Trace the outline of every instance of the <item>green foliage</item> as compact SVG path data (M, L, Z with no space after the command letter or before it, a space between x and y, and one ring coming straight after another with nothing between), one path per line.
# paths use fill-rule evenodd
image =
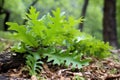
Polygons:
M13 36L10 32L6 32L0 31L0 53L4 51L2 50L4 50L10 47L10 45L12 45L15 40L14 41Z
M0 38L12 40L13 39L13 35L9 32L0 31Z
M27 17L33 20L37 20L39 13L40 12L36 12L36 9L32 7L31 8L29 11L31 13L27 14L29 13L26 13L26 16L29 16Z
M91 60L89 59L80 60L82 56L83 55L81 55L76 52L72 52L72 54L68 49L67 51L59 49L54 48L56 47L53 47L49 48L45 54L43 54L44 57L48 56L48 62L54 60L53 64L59 64L57 65L64 64L67 66L70 66L71 62L72 64L72 68L77 68L75 67L82 68L83 65L88 65Z
M77 75L73 77L73 80L84 80L86 79L78 75Z
M17 23L13 23L9 22L7 24L12 26L8 29L10 30L14 30L18 32L15 34L14 34L16 38L17 36L17 39L22 41L26 44L30 46L32 46L37 47L38 45L37 41L36 41L34 36L29 32L31 31L28 31L26 27L23 25L19 26ZM29 40L29 38L30 38L30 39Z
M110 55L109 49L113 48L111 47L110 47L108 43L104 43L103 41L97 40L93 38L94 39L90 39L82 40L78 43L80 45L75 47L76 49L79 48L80 52L84 53L86 56L93 56L99 58L105 58L105 57Z
M35 74L36 76L36 72L34 72L42 67L38 68L37 63L42 63L37 61L42 58L48 57L48 60L46 61L53 61L53 64L59 64L57 65L63 64L66 66L68 66L72 64L72 67L75 68L75 67L82 68L82 66L84 66L88 65L91 60L90 59L86 57L87 58L82 59L83 56L88 56L88 57L92 56L100 58L104 58L108 56L110 53L109 51L110 47L108 44L104 44L104 42L97 40L91 36L87 34L80 32L78 29L74 28L75 25L83 21L82 17L77 20L73 19L75 18L73 17L66 18L66 16L64 16L64 12L61 13L60 9L58 8L54 11L52 11L52 16L49 14L43 16L42 18L38 19L38 13L35 8L31 7L30 12L30 14L25 14L27 15L26 17L27 21L26 25L19 25L16 23L12 23L10 22L6 23L10 26L9 30L13 30L15 31L14 35L20 42L14 45L12 49L13 50L16 52L23 53L27 53L25 52L32 54L27 56L27 60L26 62L31 71L30 73L31 75Z
M29 74L32 75L37 75L38 71L39 73L42 68L40 65L43 63L39 60L40 58L40 57L38 53L32 53L28 55L27 54L26 60L27 58L26 63L29 70Z
M0 46L1 44L0 49L0 53L4 50L5 46L5 43L4 43L0 41Z

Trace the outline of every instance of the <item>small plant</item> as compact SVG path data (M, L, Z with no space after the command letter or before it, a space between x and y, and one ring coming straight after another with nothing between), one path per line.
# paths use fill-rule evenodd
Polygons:
M84 80L86 79L80 76L77 75L73 77L73 80Z
M31 7L29 15L27 12L26 15L27 23L24 25L19 25L16 23L8 22L6 23L10 26L9 30L15 31L13 35L16 36L14 37L20 41L20 42L15 44L12 48L13 51L21 53L27 54L27 59L26 63L30 70L30 75L36 75L42 67L39 65L43 63L40 60L43 58L48 57L47 61L53 61L53 64L59 64L57 65L64 64L65 66L69 66L71 63L73 68L77 67L78 68L82 68L82 66L84 66L88 65L91 60L92 59L86 58L81 58L84 56L88 56L88 57L93 56L99 58L104 58L111 54L110 53L109 51L110 47L108 44L101 41L97 40L89 35L79 31L79 30L74 27L77 24L83 21L82 17L77 20L73 19L75 18L71 16L68 18L67 19L64 15L64 13L61 13L60 9L58 8L54 11L52 11L52 16L49 14L43 16L42 18L38 19L37 19L39 15L39 12L36 12L36 9L32 7Z
M40 65L43 63L40 61L40 57L38 53L32 53L34 54L29 55L31 54L27 55L26 60L27 58L26 63L29 70L29 74L32 75L37 75L38 71L39 73L42 68Z

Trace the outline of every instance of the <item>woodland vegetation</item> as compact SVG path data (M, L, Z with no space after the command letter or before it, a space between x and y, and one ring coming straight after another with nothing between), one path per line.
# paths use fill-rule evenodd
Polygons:
M120 22L119 24L120 18L120 1L118 0L60 0L42 0L44 1L38 0L0 0L0 80L20 80L28 79L35 80L120 80L120 48Z

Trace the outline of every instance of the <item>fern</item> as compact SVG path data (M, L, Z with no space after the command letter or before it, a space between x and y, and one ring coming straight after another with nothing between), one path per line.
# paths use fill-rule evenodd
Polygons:
M99 58L104 58L110 55L111 53L108 51L113 47L110 47L108 43L103 43L105 42L92 38L94 39L90 39L82 40L77 44L79 45L75 47L76 49L83 53L85 54L83 55L89 56L93 56Z
M9 30L11 30L15 31L14 34L15 38L19 40L20 42L15 44L12 49L13 51L21 53L29 52L30 53L27 57L27 59L26 63L30 70L30 74L32 75L36 75L38 73L35 71L38 71L42 68L37 64L41 64L41 58L46 58L44 57L48 56L48 62L52 60L53 60L53 64L59 64L57 65L64 64L66 65L64 66L69 66L71 63L73 68L74 67L82 68L82 66L84 66L88 65L91 60L88 58L92 56L99 58L104 58L109 56L110 54L109 49L111 48L108 43L104 43L103 41L98 40L87 34L79 31L78 29L74 28L75 25L83 21L85 19L80 18L76 20L71 16L68 18L67 19L63 12L62 14L59 8L58 8L54 11L52 11L53 15L52 17L49 13L46 15L45 15L39 19L37 19L39 15L39 12L36 12L36 9L32 7L31 7L29 15L27 12L26 16L27 22L25 25L19 25L16 23L12 23L10 22L6 23L10 26ZM82 56L86 56L86 58L82 60Z
M40 61L40 57L38 53L33 53L28 55L27 54L26 60L27 58L26 63L29 70L29 74L32 75L37 75L38 71L39 73L42 68L40 65L43 63Z
M23 42L28 45L30 46L37 47L38 45L37 41L35 39L34 35L31 34L33 33L30 33L26 27L22 25L19 26L17 23L6 22L8 23L6 24L12 26L8 29L11 30L17 31L16 32L14 35L16 38L22 42Z
M54 60L53 63L54 64L59 64L57 65L65 64L65 66L70 66L72 63L72 68L79 68L79 69L83 67L81 66L86 66L90 64L88 63L92 60L88 59L80 60L81 56L80 55L76 55L73 53L74 54L70 53L72 54L68 53L63 53L57 52L59 53L46 53L42 55L46 57L47 55L48 57L48 62Z

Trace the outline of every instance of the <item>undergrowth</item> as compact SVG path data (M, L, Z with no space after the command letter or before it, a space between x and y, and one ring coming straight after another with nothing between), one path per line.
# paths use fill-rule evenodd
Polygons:
M26 13L26 17L25 18L27 21L25 25L19 25L16 23L11 22L7 22L7 25L11 26L9 28L9 30L11 30L15 32L13 34L15 39L19 40L19 43L14 44L14 46L12 46L12 51L27 55L26 60L27 58L26 63L29 69L30 73L30 75L37 75L37 72L41 72L40 71L42 68L41 64L45 63L40 60L43 58L44 58L48 57L47 62L53 61L53 64L57 64L59 65L64 64L64 66L68 66L72 64L72 68L81 68L84 66L89 65L89 62L93 59L90 59L90 57L103 58L107 57L111 54L110 53L109 49L111 48L108 43L103 43L105 42L96 39L88 34L81 32L77 29L74 26L82 22L83 20L82 18L76 19L73 18L75 17L69 16L70 17L66 18L63 11L62 13L58 7L55 11L52 11L52 14L42 15L44 16L39 19L38 20L39 12L36 12L36 9L32 7L31 8L29 11L31 13Z
M12 45L15 40L14 41L12 36L14 36L9 32L0 31L0 53L1 53L5 50L11 46L9 45Z

